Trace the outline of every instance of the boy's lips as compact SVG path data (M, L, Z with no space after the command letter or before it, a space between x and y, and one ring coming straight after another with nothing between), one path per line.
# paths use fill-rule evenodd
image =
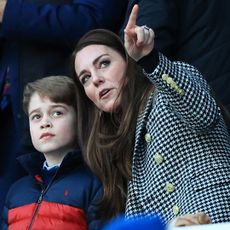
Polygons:
M43 133L40 137L40 139L47 138L54 136L54 134L50 133Z

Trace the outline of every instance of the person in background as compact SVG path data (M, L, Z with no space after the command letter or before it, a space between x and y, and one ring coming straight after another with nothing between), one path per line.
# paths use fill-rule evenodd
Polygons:
M129 0L125 21L120 31L120 36L123 37L124 33L124 29L126 25L132 8L134 4L138 4L140 9L137 21L137 25L147 25L154 30L155 36L155 49L161 52L172 60L177 60L184 61L194 66L199 70L210 85L216 96L230 113L230 85L230 62L228 61L230 50L230 16L229 12L230 6L230 2L225 0L218 1L216 0L205 1L201 0L142 0Z
M146 26L136 26L136 20L138 13L138 6L135 4L125 29L124 46L120 39L113 33L107 30L92 30L80 39L74 50L72 67L77 88L78 142L84 154L84 158L92 170L102 181L104 188L102 203L107 216L111 217L125 211L126 218L134 218L140 215L149 215L156 213L163 217L165 222L168 223L178 216L191 215L193 224L201 224L200 220L210 223L210 218L213 223L230 221L230 192L230 137L220 109L213 97L209 86L198 70L189 64L178 61L172 62L162 54L157 52L154 45L154 33L152 29ZM207 214L207 218L200 218L193 214L197 212ZM184 223L190 222L185 219Z
M15 160L17 156L24 152L31 151L35 151L31 143L28 128L27 120L25 118L21 104L22 100L23 88L27 83L46 76L53 75L69 75L69 58L78 39L85 33L91 29L98 28L107 28L117 33L124 18L127 2L126 0L53 0L0 0L0 128L1 132L0 139L0 214L4 203L6 193L10 185L19 177L26 173L18 166Z
M33 145L39 153L26 154L19 157L19 160L24 168L28 171L29 175L22 178L13 184L10 189L8 194L3 212L2 230L9 229L58 229L66 229L70 230L79 229L90 229L92 230L101 229L102 223L96 216L96 212L102 193L102 187L99 181L86 166L82 160L81 153L76 143L76 128L77 124L76 117L76 86L71 78L63 76L49 76L27 84L25 88L23 103L24 109L29 118L30 133Z

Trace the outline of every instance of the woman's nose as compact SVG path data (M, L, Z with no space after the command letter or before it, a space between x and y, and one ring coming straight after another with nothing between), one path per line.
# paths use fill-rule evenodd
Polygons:
M101 84L105 82L105 80L103 76L98 74L94 74L92 78L93 78L93 84L97 87Z

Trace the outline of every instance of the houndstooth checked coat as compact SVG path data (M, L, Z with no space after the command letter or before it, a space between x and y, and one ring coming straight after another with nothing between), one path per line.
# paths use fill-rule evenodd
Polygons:
M128 197L126 207L126 215L128 218L142 214L158 213L168 222L176 216L201 211L206 212L211 218L213 222L221 222L230 221L230 139L219 108L211 96L209 87L198 71L193 67L187 64L180 62L171 62L161 54L159 56L159 64L153 73L148 74L144 71L145 74L156 87L155 93L150 96L145 109L138 119L136 130L134 153L133 157L132 178L128 186Z

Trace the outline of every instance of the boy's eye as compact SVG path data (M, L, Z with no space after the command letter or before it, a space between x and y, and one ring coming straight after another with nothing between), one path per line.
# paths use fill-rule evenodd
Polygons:
M34 114L31 118L31 120L39 120L41 117L42 116L38 114Z
M52 117L59 117L64 114L62 113L64 112L59 111L54 111L52 115L54 116Z
M88 80L89 80L91 76L88 74L86 74L82 76L80 80L83 86Z

